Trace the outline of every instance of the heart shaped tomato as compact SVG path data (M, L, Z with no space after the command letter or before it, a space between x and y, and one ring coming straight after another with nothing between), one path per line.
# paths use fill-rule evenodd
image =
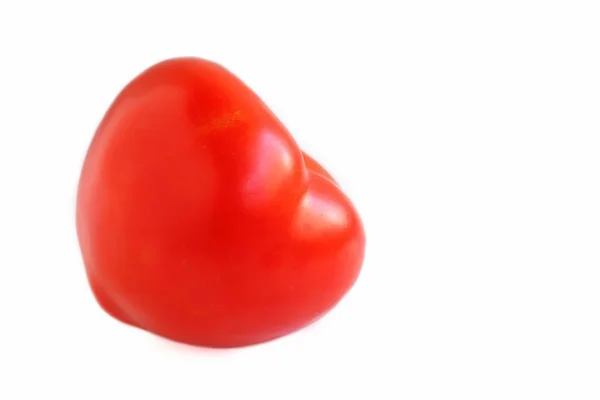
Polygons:
M365 252L365 235L357 211L325 169L301 151L287 130L254 92L223 67L203 59L182 58L163 61L144 71L122 90L101 121L85 159L78 190L77 209L77 232L89 283L100 305L111 315L124 322L179 342L214 347L228 347L249 345L277 338L310 324L331 309L353 285L359 273Z

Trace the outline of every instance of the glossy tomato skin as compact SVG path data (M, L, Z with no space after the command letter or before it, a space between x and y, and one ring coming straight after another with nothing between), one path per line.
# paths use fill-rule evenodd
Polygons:
M179 342L212 347L234 347L264 342L298 330L325 314L344 296L358 277L365 251L365 233L358 213L325 169L301 151L288 131L270 110L246 85L224 68L212 62L194 58L178 58L157 63L130 82L117 97L100 123L86 156L78 188L77 209L77 232L89 283L100 305L111 315L124 322Z

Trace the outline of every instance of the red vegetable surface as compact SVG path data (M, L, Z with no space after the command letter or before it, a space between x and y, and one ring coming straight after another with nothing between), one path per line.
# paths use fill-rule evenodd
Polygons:
M347 293L359 275L365 252L365 232L355 207L323 167L302 152L286 128L252 90L230 72L216 63L194 58L180 58L160 62L140 74L124 88L107 111L96 132L84 162L77 195L77 232L87 274L95 297L106 312L121 321L175 341L211 347L236 347L263 342L294 332L324 315Z

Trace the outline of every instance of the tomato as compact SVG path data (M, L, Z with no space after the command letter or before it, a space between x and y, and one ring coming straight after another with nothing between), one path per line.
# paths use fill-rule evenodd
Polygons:
M208 347L236 347L264 342L294 332L321 317L339 302L358 278L365 252L365 232L357 211L324 167L302 152L286 128L250 88L221 65L197 58L178 58L160 62L141 73L120 92L104 116L89 147L82 170L77 195L77 233L89 283L97 301L106 312L121 321L175 341Z

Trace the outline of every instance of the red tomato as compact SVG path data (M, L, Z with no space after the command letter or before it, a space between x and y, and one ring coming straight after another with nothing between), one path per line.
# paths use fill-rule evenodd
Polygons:
M114 318L178 342L214 347L243 346L271 340L304 327L329 311L347 292L358 277L365 251L364 229L355 208L323 167L302 152L288 131L253 91L222 66L200 59L183 58L164 61L144 71L122 90L100 123L85 160L79 184L77 204L77 232L90 285L100 305Z

